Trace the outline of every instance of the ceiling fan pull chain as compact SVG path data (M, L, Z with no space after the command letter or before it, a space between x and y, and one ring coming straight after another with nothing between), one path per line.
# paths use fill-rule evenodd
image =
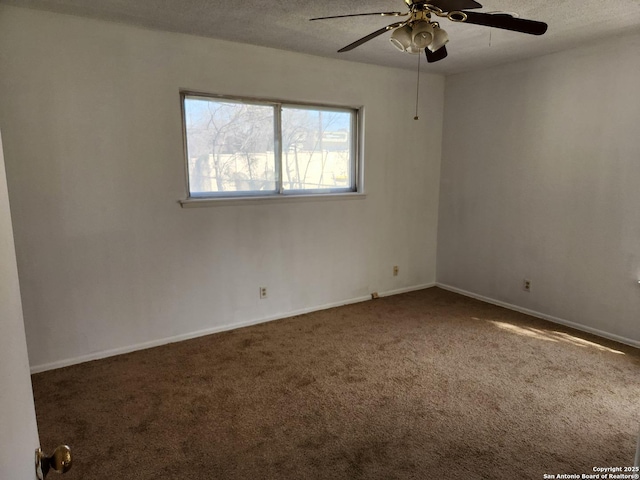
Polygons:
M418 54L418 61L417 80L416 101L416 110L414 118L414 120L419 120L418 112L419 94L420 74L420 62L421 56L422 55Z

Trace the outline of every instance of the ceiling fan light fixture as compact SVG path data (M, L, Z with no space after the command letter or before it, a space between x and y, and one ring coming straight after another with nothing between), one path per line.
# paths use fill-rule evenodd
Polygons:
M427 47L431 52L435 52L444 46L449 42L449 37L446 31L436 25L433 30L433 39L431 43Z
M428 21L421 20L413 24L412 31L412 35L413 45L420 49L427 47L431 43L433 39L433 26Z
M393 45L399 50L404 52L408 50L411 46L412 42L412 29L409 25L405 25L405 26L395 29L392 33L390 40Z

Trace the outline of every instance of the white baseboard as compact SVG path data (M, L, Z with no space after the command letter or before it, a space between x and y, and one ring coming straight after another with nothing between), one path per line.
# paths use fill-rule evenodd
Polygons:
M341 306L370 300L372 296L368 295L322 305L251 320L218 326L207 329L140 343L66 359L54 362L32 366L29 371L33 374L77 364L159 346L221 332L281 319ZM379 297L394 295L433 287L437 284L433 283L418 285L379 293Z
M391 296L414 291L423 290L429 288L436 287L436 282L430 282L432 283L425 284L409 287L379 293L379 297L384 297Z
M436 282L436 286L443 289L482 301L491 304L548 321L566 326L588 333L634 347L640 348L640 341L635 340L620 336L580 324L560 318L497 300L442 283Z

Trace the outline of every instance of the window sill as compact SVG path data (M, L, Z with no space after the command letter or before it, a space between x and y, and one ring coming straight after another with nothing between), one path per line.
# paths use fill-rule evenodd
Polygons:
M213 198L209 197L205 198L189 198L179 201L182 208L193 208L219 206L229 206L248 205L271 204L297 202L331 201L336 200L361 200L366 198L366 193L361 193L350 192L346 193L326 194L279 195L261 196Z

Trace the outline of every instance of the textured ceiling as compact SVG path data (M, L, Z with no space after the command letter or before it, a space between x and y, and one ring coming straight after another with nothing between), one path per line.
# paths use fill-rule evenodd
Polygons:
M196 0L0 0L1 3L120 22L169 31L186 33L346 60L411 69L415 69L417 57L396 51L389 41L387 33L349 52L337 53L338 49L396 20L392 17L361 17L309 22L312 17L383 11L406 11L403 0L370 0L366 1L328 0L230 0L224 1ZM478 12L516 12L520 17L547 22L549 31L541 37L467 24L455 24L445 19L440 24L450 34L449 57L435 64L423 64L423 71L448 74L477 69L574 47L609 37L640 31L640 0L566 0L479 0L485 6Z

